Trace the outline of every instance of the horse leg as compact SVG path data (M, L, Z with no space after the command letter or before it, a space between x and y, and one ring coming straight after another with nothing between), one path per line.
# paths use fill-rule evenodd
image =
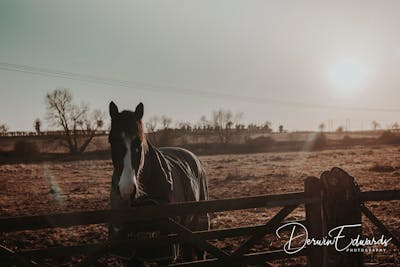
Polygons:
M179 247L181 247L182 257L183 262L190 262L194 260L193 249L194 251L193 246L192 246L188 243L184 243Z
M192 246L189 244L183 244L182 247L182 257L184 261L200 260L204 260L206 257L206 252L196 247ZM203 214L199 215L195 215L189 227L192 231L202 231L209 230L209 218L208 214Z
M180 255L183 262L190 262L194 260L195 260L195 247L191 245L191 244L187 242L184 242L179 244L181 255ZM192 231L196 231L197 229L197 216L192 217L194 218L187 217L182 219L181 223L186 226L186 227Z
M196 231L206 231L210 229L210 225L209 216L208 214L202 214L198 216L197 215L195 219L196 225ZM202 250L195 248L195 252L197 260L205 260L206 258L206 252Z

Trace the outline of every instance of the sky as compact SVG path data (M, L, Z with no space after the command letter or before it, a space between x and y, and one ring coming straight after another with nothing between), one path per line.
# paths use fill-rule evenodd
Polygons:
M134 109L139 102L144 102L146 120L152 116L165 114L177 121L197 122L202 115L210 116L211 112L221 108L244 113L243 123L271 121L275 130L281 123L287 130L316 130L321 122L336 128L347 121L351 130L370 129L372 119L380 122L383 128L400 119L400 15L400 1L220 1L216 0L186 1L43 1L28 1L2 0L0 4L0 124L6 123L11 130L33 130L33 120L45 117L44 95L57 88L69 88L77 102L85 101L93 108L107 110L109 102L113 99L120 109Z

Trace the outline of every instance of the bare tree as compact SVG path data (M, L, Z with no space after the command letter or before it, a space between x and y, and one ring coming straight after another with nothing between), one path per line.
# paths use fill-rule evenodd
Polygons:
M190 131L192 130L192 126L190 122L184 121L180 121L182 122L177 122L177 125L178 129L185 131Z
M241 124L241 122L243 118L244 113L242 112L238 112L234 115L233 122L236 128L240 128L239 127Z
M336 132L341 133L345 132L344 131L344 127L343 126L339 126L336 130Z
M199 123L199 127L203 129L203 130L207 128L209 125L210 127L210 123L205 115L202 115L200 118Z
M372 120L372 124L371 122L374 131L376 131L379 127L380 129L380 125L379 122L378 122L374 120L373 122Z
M160 120L158 116L155 115L155 116L150 117L147 121L145 125L146 125L147 132L150 133L155 132L155 130L157 127L159 120Z
M60 128L64 131L64 140L71 154L80 154L84 152L92 140L97 130L101 129L104 125L104 113L98 110L91 112L87 104L78 105L73 103L73 97L69 90L65 89L57 89L45 95L45 100L47 113L46 118L50 125Z
M262 128L268 132L269 133L273 132L272 131L272 123L270 121L266 121L262 126Z
M172 118L171 118L166 115L162 115L161 119L161 123L163 127L163 129L168 129L172 123Z
M4 134L8 132L9 128L6 124L1 124L0 127L0 134Z
M228 143L230 138L230 134L231 134L230 130L233 124L232 120L233 116L231 110L226 110L221 109L217 110L214 110L212 114L212 121L215 129L218 133L221 142L224 143Z
M35 118L34 124L34 128L38 136L39 135L41 134L41 130L42 122L38 117L36 120Z
M326 127L324 123L320 123L322 124L319 124L318 128L320 132L323 132L324 131Z
M232 118L233 116L231 111L230 110L226 110L220 109L218 110L214 110L212 114L213 123L215 128L222 129L226 129L228 124L231 124L232 122Z
M394 122L392 125L392 129L395 130L399 130L400 128L400 126L398 122Z

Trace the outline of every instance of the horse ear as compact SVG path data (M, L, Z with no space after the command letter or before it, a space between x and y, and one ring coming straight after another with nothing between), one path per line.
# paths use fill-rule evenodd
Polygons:
M118 108L114 102L112 100L109 105L109 113L111 118L113 118L119 113Z
M143 103L140 102L137 106L135 110L135 114L138 119L138 120L142 119L144 111L144 107Z

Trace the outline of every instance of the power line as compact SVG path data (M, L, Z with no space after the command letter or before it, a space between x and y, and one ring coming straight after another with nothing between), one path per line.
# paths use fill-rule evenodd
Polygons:
M111 86L119 86L137 90L150 91L162 93L168 92L206 98L220 98L256 104L267 104L316 109L331 109L338 110L359 111L382 112L400 112L400 108L380 108L358 107L353 107L330 105L324 105L313 103L307 103L292 101L288 101L276 99L250 96L237 95L215 92L195 90L188 89L167 85L159 85L136 81L128 81L115 79L105 78L97 76L68 72L25 65L16 64L4 62L0 62L0 70L12 71L17 72L48 77L67 79L106 85Z

